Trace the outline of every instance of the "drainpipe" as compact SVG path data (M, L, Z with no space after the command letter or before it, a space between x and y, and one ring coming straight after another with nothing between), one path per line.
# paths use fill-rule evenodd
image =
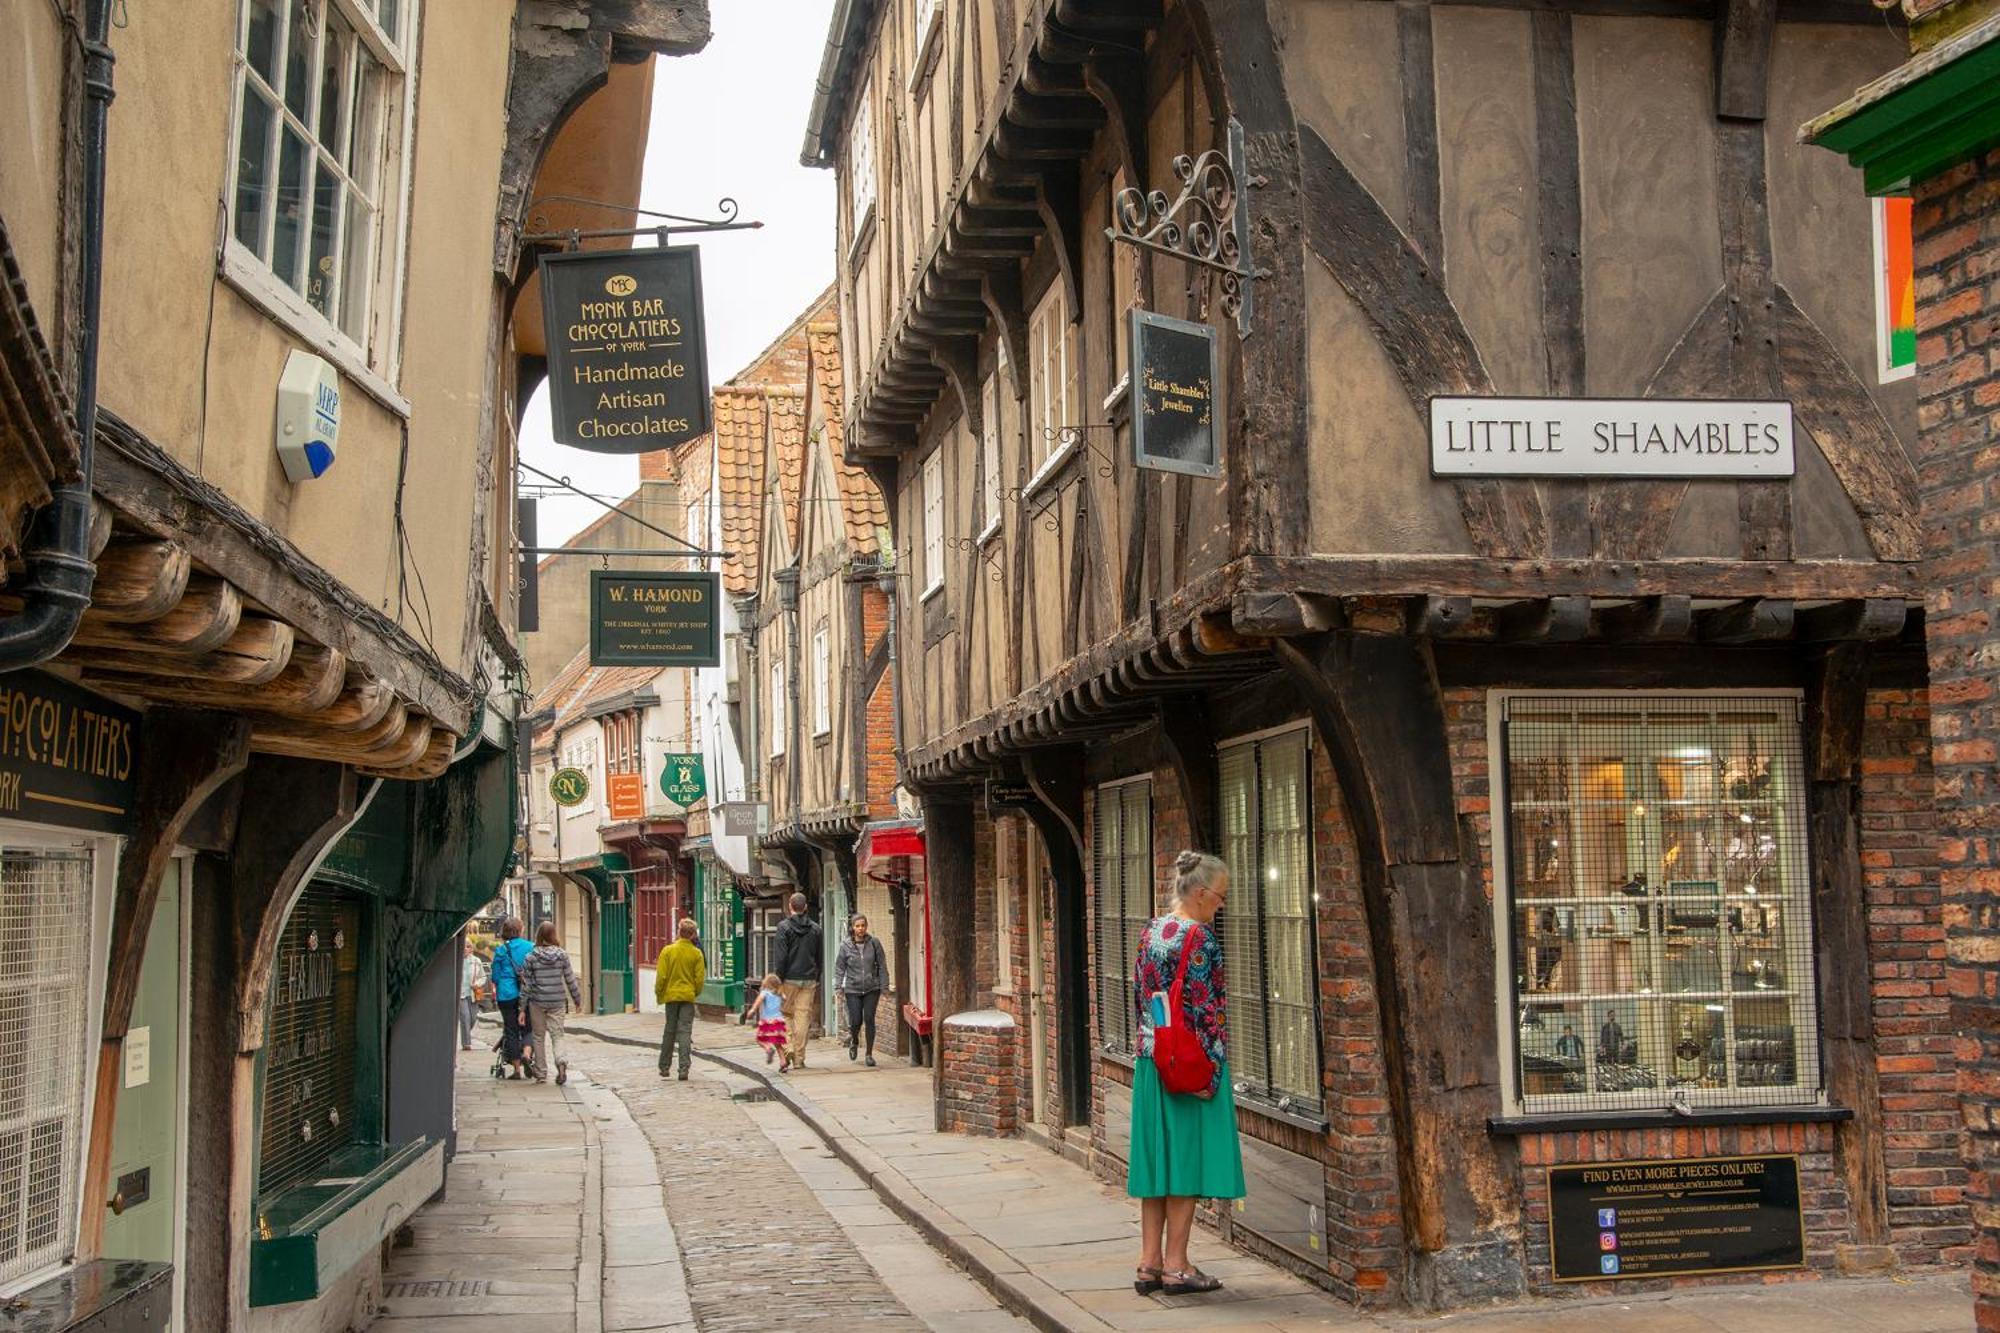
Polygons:
M97 374L104 210L105 150L109 104L113 97L113 54L108 44L110 0L87 0L83 46L85 98L83 144L84 195L82 209L82 348L78 374L76 408L80 437L80 479L55 488L50 502L35 514L22 547L25 570L20 586L22 611L0 622L0 672L38 665L56 656L68 645L90 600L96 570L89 553L92 507L92 480L97 408Z

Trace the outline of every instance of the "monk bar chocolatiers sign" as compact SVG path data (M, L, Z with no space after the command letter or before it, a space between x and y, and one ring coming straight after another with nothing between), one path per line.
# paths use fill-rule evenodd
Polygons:
M1614 479L1689 478L1779 479L1792 477L1795 470L1791 403L1785 401L1458 397L1435 397L1430 400L1431 462L1434 476L1560 476Z
M1549 1168L1551 1259L1556 1281L1604 1280L1801 1267L1805 1257L1797 1156L1796 1155L1610 1162Z
M1208 477L1218 476L1220 471L1214 408L1217 362L1214 327L1135 309L1130 314L1130 363L1133 369L1132 433L1136 466Z
M544 255L539 268L548 360L553 435L557 441L597 453L635 453L671 448L710 430L710 401L698 249L684 246Z
M129 833L134 815L140 715L51 675L29 670L0 674L0 817L109 833Z
M720 666L719 575L700 572L632 572L592 570L590 582L591 616L590 661L593 665L685 667L713 667Z

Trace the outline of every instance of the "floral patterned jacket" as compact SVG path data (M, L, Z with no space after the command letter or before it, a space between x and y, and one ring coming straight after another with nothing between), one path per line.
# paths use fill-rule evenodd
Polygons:
M1222 948L1212 926L1203 926L1174 915L1153 918L1142 931L1134 967L1133 996L1137 1016L1138 1058L1151 1059L1154 1028L1150 998L1154 993L1171 991L1182 951L1192 937L1195 952L1189 961L1181 1000L1189 1022L1215 1069L1209 1093L1220 1092L1223 1067L1227 1059L1226 994Z

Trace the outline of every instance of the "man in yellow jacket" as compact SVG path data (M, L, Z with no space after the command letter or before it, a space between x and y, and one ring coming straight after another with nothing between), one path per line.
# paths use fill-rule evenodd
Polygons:
M678 1051L678 1080L685 1081L689 1076L696 999L704 983L706 972L704 955L695 941L698 926L692 918L682 918L678 924L678 938L660 951L656 967L655 996L664 1013L665 1021L659 1060L659 1073L662 1078L668 1078L676 1047Z

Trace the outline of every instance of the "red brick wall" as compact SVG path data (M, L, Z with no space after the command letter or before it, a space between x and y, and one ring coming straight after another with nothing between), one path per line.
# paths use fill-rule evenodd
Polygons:
M855 796L867 804L871 820L894 819L897 815L894 793L898 780L894 727L894 672L885 670L874 691L867 697L865 725L866 755L863 773L866 788ZM888 630L888 595L879 587L866 587L862 592L862 641L856 650L863 663Z
M1974 1279L1979 1327L2000 1330L2000 947L2000 839L1993 834L2000 805L2000 714L1992 659L1996 601L1996 531L1990 520L2000 473L1995 425L2000 416L2000 378L1994 356L2000 307L2000 149L1916 186L1913 214L1920 439L1915 450L1927 551L1926 631L1949 993L1970 1173L1965 1191L1973 1209L1981 1212Z
M995 1137L1012 1136L1016 1131L1016 1027L1011 1020L997 1021L997 1012L988 1010L977 1023L967 1023L961 1015L943 1021L937 1047L941 1067L940 1098L944 1131Z

